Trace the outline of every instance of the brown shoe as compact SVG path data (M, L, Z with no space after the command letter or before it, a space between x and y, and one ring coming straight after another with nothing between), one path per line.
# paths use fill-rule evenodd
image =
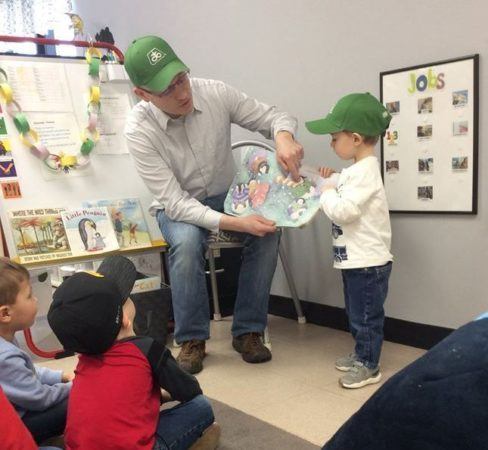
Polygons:
M220 425L216 422L215 422L207 428L203 433L201 437L191 446L189 450L212 450L216 449L220 438L221 430Z
M203 368L203 360L205 356L205 340L191 340L182 343L182 346L179 354L176 359L180 367L187 372L191 374L195 374L200 372Z
M234 349L242 355L243 360L249 363L262 363L271 360L272 356L270 350L264 346L260 333L249 333L233 338L232 344Z

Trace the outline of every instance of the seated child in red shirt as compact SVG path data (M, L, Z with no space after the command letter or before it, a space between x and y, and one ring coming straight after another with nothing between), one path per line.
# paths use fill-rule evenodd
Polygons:
M211 406L203 395L196 378L180 369L168 349L151 338L135 336L132 326L135 314L135 307L129 296L135 282L137 272L131 261L121 256L108 256L102 263L97 272L78 272L63 282L56 291L48 315L49 324L65 349L80 353L79 360L69 402L65 441L67 449L113 450L192 449L214 449L218 442L221 428L215 423ZM165 389L173 399L182 402L176 406L160 412L161 388Z

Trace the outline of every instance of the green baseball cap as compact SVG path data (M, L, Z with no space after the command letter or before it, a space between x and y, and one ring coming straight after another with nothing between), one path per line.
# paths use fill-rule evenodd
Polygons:
M325 118L307 122L305 124L307 129L314 134L329 134L344 131L348 131L358 133L367 136L380 136L388 127L392 117L385 108L374 96L369 93L354 93L341 98Z
M130 79L135 86L140 87L152 92L161 92L167 89L174 77L180 73L189 70L187 66L180 60L166 41L159 37L153 36L144 36L133 41L128 48L125 54L124 63L125 68Z

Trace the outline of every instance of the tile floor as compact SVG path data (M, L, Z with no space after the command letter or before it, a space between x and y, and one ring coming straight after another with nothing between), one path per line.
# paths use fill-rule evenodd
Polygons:
M204 370L197 376L206 395L318 445L322 445L375 391L379 385L368 386L358 390L345 390L338 385L338 377L342 374L333 368L335 359L352 351L353 341L348 333L310 324L301 325L291 320L270 315L269 322L273 359L269 363L254 365L244 363L232 348L230 335L231 319L227 318L220 322L212 322L212 338L207 344L208 355L204 362ZM387 379L399 370L423 354L422 350L385 341L381 360L383 380ZM73 371L77 358L71 357L60 360L38 361L41 365ZM178 349L172 352L176 356Z

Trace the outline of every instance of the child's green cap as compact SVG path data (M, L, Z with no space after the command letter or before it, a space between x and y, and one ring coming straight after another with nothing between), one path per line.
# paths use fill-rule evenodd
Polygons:
M391 116L386 109L374 96L369 93L354 93L341 98L325 118L307 122L305 124L307 129L314 134L329 134L344 131L348 131L357 133L367 136L379 136L387 129L391 120Z
M130 79L135 86L144 88L152 92L161 92L167 89L174 77L180 73L188 70L187 66L179 59L167 42L161 38L154 36L144 36L133 41L126 51L124 59L124 65Z

